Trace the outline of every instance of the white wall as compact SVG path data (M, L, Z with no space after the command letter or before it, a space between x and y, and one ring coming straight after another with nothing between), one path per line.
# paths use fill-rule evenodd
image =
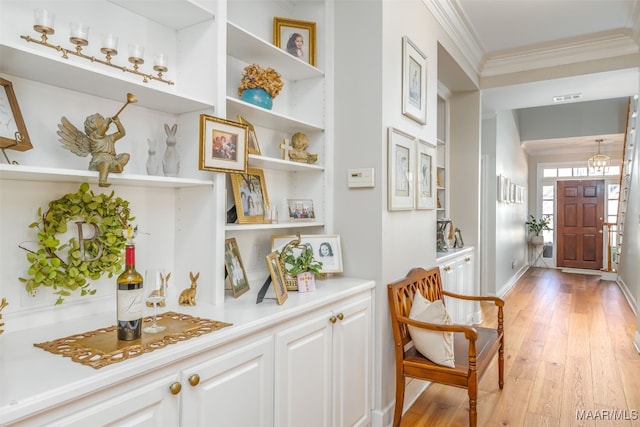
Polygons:
M346 275L376 279L374 329L375 334L373 426L391 425L395 392L393 340L390 327L386 284L405 276L410 269L417 266L430 267L436 263L435 238L436 210L420 210L388 212L387 204L387 128L393 127L429 142L436 144L437 66L437 43L443 40L448 46L454 46L420 0L354 2L350 0L335 0L335 92L337 101L335 107L335 203L336 209L335 232L341 235ZM427 55L427 124L423 126L401 114L402 36L407 36ZM347 189L346 182L348 168L375 168L375 187L370 189ZM354 22L359 22L359 32L354 32ZM452 48L452 54L459 58L461 54Z
M626 216L626 220L623 231L623 249L620 259L618 280L631 302L632 306L638 317L638 326L635 339L638 346L640 346L640 313L640 308L638 305L640 301L640 284L638 280L640 273L640 267L637 262L640 257L640 183L640 151L637 146L640 141L638 134L637 118L636 123L635 137L633 142L634 148L631 176L630 191Z
M527 204L505 203L497 203L495 218L495 236L496 245L494 254L495 282L494 292L498 295L503 295L506 289L513 284L520 270L527 263L527 239L525 223L527 219ZM510 111L496 112L496 143L495 176L503 175L511 180L514 184L526 186L529 171L527 163L527 156L521 146L517 122L514 112ZM534 192L535 188L529 185L526 191L528 193Z

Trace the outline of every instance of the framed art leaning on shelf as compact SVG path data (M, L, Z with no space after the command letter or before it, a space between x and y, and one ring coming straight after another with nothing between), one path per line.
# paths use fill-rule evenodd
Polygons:
M231 174L230 176L235 205L239 224L248 223L264 223L264 209L269 203L263 170L255 168L248 168L247 172L242 174Z
M3 87L0 90L0 148L7 148L19 151L26 151L33 148L13 89L13 85L10 81L0 78L0 85Z
M237 243L235 238L229 238L225 240L225 267L227 275L227 279L229 282L233 296L236 298L243 294L249 290L249 284L243 262L242 261Z
M249 125L245 124L239 123L217 117L201 114L200 119L199 169L204 170L226 172L245 172L247 168Z
M436 150L434 145L422 140L418 140L417 145L417 151L416 155L417 163L416 183L415 188L417 193L416 202L417 209L435 209L435 197L434 184L436 173L435 163L436 155Z
M274 17L274 44L291 55L313 66L316 65L315 51L316 39L316 23L314 22L293 19L280 17Z

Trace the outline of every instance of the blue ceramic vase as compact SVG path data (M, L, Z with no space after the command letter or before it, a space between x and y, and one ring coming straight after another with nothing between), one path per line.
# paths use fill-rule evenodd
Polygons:
M265 89L261 88L251 88L249 89L244 89L241 96L241 99L246 102L269 110L272 109L273 103L273 99Z

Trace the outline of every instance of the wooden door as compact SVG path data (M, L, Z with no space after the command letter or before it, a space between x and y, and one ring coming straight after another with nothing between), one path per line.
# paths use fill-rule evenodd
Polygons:
M600 270L602 266L603 256L603 247L604 195L604 180L574 181L557 181L558 204L557 227L557 266L561 267Z

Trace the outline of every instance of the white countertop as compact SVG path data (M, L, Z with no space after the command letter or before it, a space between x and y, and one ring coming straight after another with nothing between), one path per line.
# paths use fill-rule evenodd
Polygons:
M472 253L475 247L472 246L466 246L462 248L451 248L446 252L437 252L436 257L436 262L439 264L460 256L466 253Z
M97 369L74 362L70 358L48 352L33 345L80 333L87 332L115 324L114 311L98 313L78 319L0 335L0 425L60 403L106 387L117 382L233 341L286 321L296 316L334 303L374 287L374 282L366 279L332 278L317 281L316 291L308 293L289 292L287 301L281 306L273 299L266 299L260 304L256 304L256 295L252 293L243 295L237 299L227 299L223 306L205 305L170 307L162 311L174 311L194 316L231 323L232 326L162 348L135 358Z

